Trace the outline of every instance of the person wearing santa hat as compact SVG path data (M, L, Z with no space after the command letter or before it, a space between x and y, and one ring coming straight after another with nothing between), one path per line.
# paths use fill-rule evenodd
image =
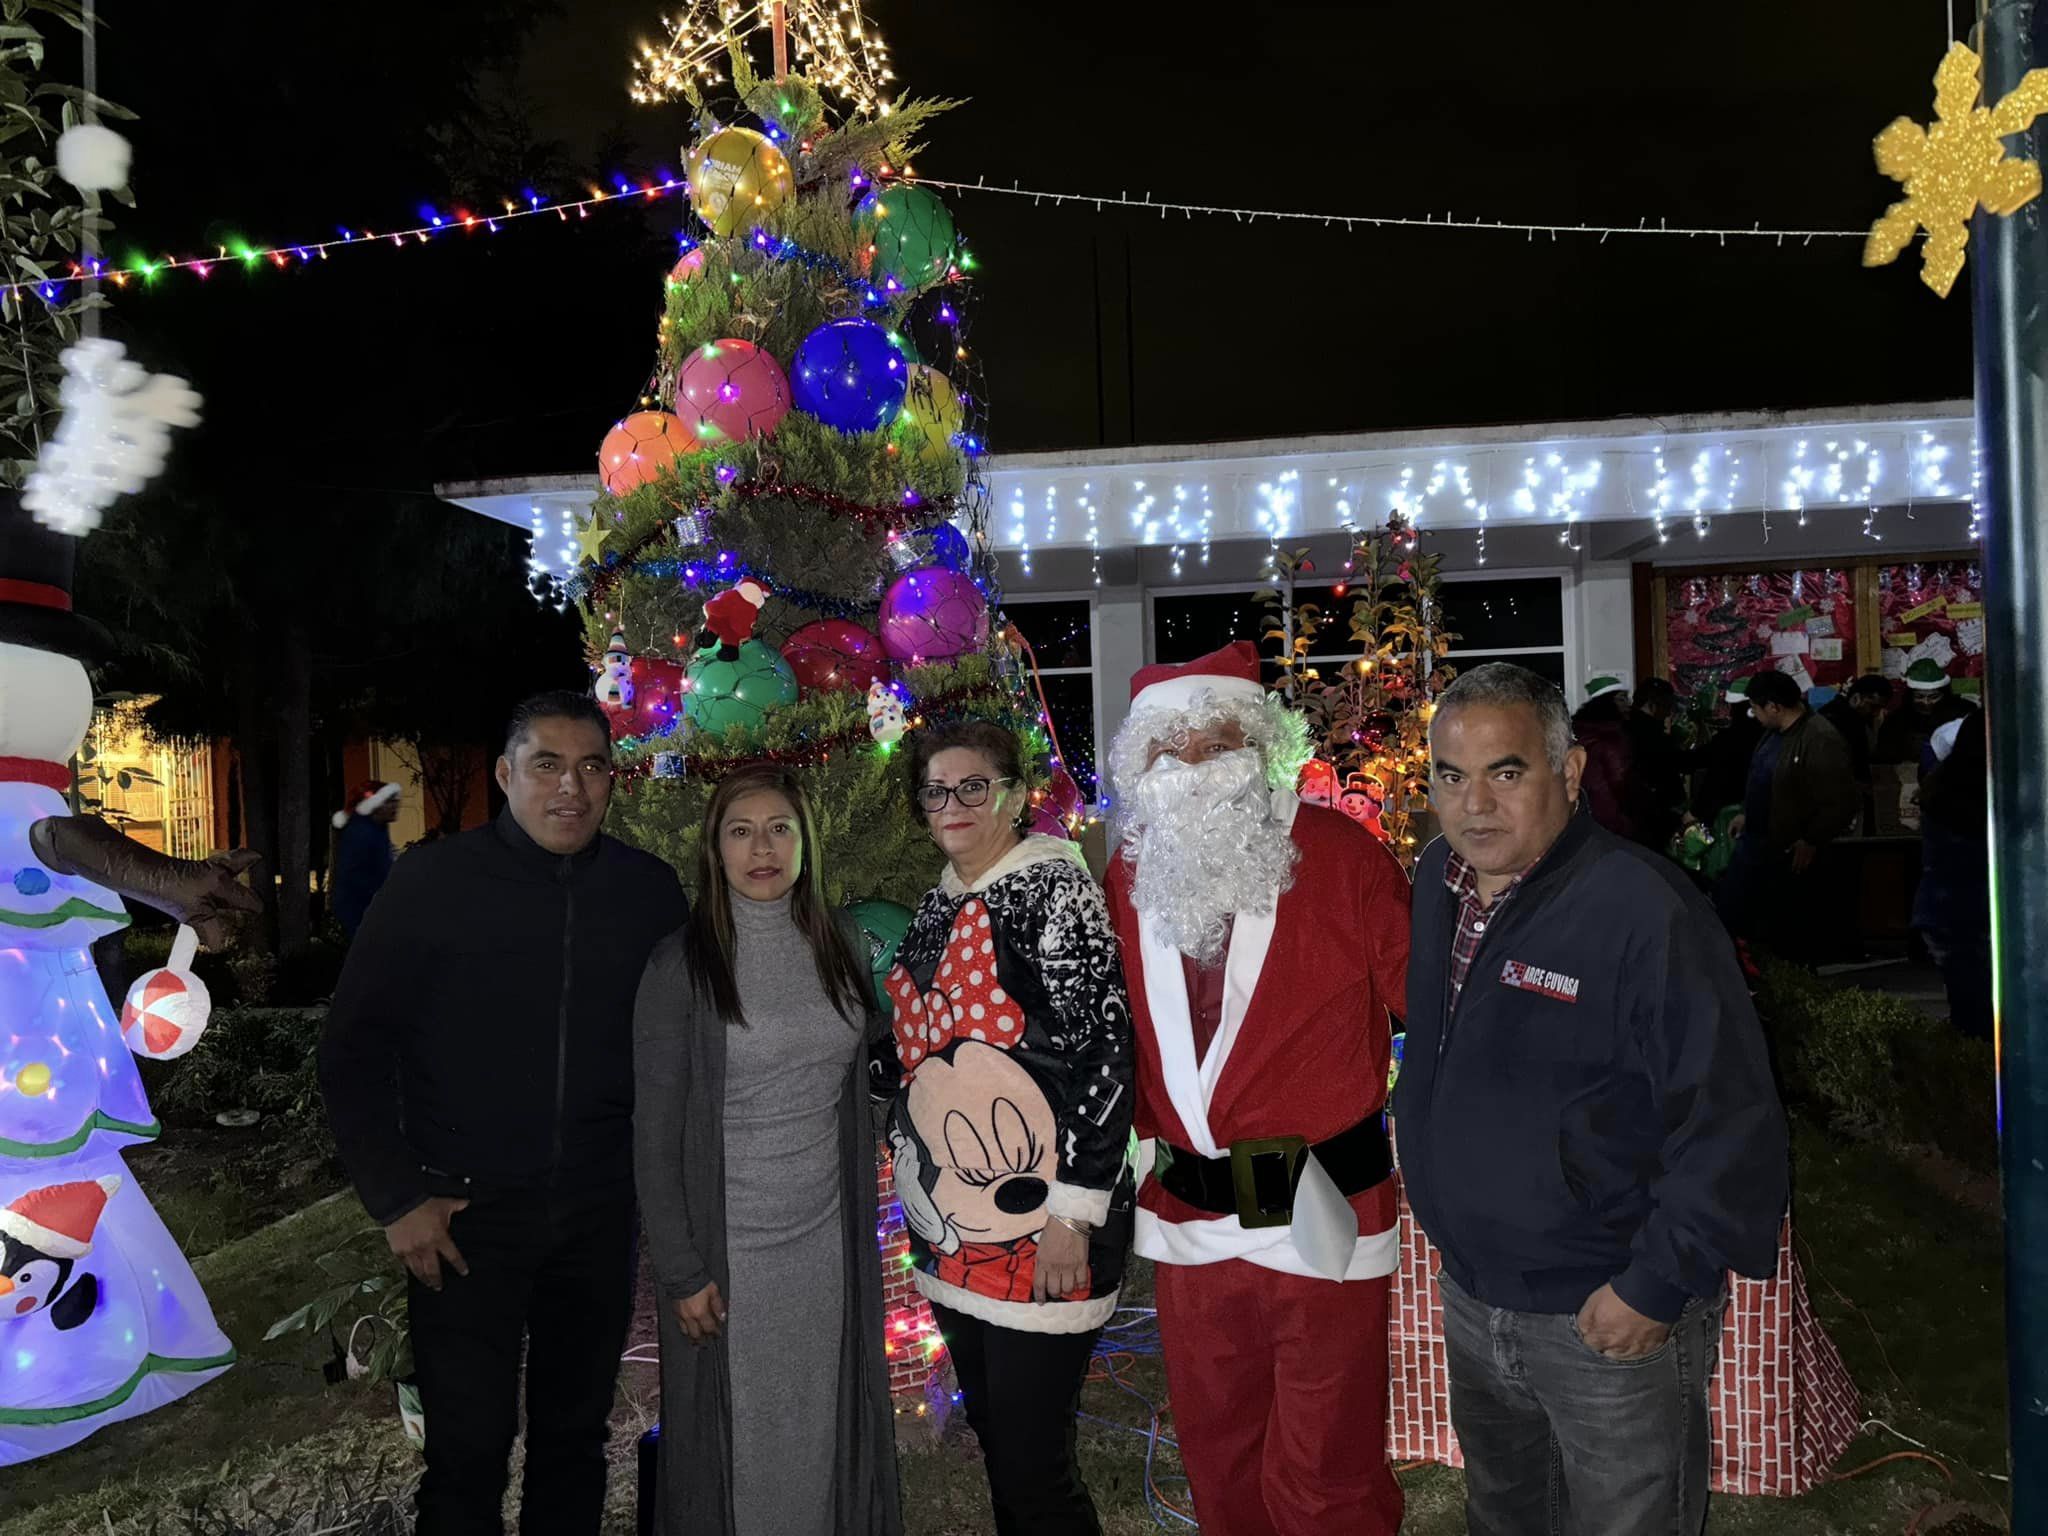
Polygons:
M1138 1049L1136 1127L1153 1152L1138 1198L1136 1250L1155 1262L1158 1314L1181 1454L1207 1536L1372 1536L1397 1530L1404 1504L1386 1452L1389 1290L1398 1252L1391 1154L1383 1113L1389 1075L1390 1015L1403 1012L1409 935L1409 882L1387 848L1342 813L1299 803L1291 788L1308 753L1305 723L1260 685L1256 648L1243 641L1183 666L1147 666L1134 677L1131 710L1109 753L1119 843L1106 879L1113 922L1124 952Z
M350 939L354 938L374 898L389 876L395 858L388 828L397 820L401 797L400 786L371 779L357 786L345 808L334 815L333 824L337 830L331 896L332 913Z

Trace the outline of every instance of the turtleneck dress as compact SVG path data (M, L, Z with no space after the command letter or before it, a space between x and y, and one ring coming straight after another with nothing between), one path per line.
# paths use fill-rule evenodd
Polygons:
M737 1536L833 1536L835 1450L840 1438L838 1369L852 1295L845 1273L839 1112L854 1055L863 1045L861 1028L841 1017L826 996L807 942L791 918L790 898L758 903L733 894L736 982L745 1022L727 1025L725 1198L731 1285L726 1297L733 1420L733 1509Z

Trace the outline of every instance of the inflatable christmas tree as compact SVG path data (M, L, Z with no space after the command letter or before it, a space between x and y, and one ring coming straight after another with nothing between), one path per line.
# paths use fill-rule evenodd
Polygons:
M659 355L634 404L602 440L592 515L576 535L582 558L563 591L585 611L596 694L611 714L625 793L615 803L613 830L689 869L704 801L720 776L761 760L792 764L808 775L820 818L823 866L834 896L914 901L937 874L937 856L899 791L898 738L934 721L974 715L1012 726L1032 747L1044 831L1071 828L1080 796L1051 755L1029 663L1000 617L980 465L985 404L969 336L974 263L946 204L911 173L918 133L952 103L885 100L887 71L879 35L844 7L765 5L738 22L706 3L671 27L668 44L642 57L637 98L687 104L692 113L685 153L692 216L665 284ZM797 70L757 77L745 48L757 33L796 53Z

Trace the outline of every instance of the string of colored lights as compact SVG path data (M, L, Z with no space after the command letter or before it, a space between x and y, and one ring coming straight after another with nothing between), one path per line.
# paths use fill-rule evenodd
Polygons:
M398 247L431 243L435 237L460 232L496 232L505 224L552 214L565 223L572 217L587 219L591 208L656 199L672 191L688 192L686 184L675 176L638 184L619 176L612 193L593 187L587 197L559 203L532 191L524 192L525 206L506 198L503 212L484 214L457 208L445 216L429 210L424 223L381 232L339 226L339 235L327 239L275 245L253 245L239 241L219 247L215 257L135 257L124 263L104 261L89 254L83 263L72 263L68 274L0 286L0 293L15 299L31 292L52 303L68 289L101 280L123 289L138 280L147 285L166 273L188 272L204 281L218 268L234 263L250 268L265 260L281 271L296 262L303 266L328 258L331 252L352 247L382 244Z
M1816 239L1867 238L1867 229L1802 229L1764 226L1761 222L1745 227L1674 225L1661 218L1654 224L1644 215L1635 226L1576 223L1532 223L1457 216L1449 210L1443 215L1340 214L1159 201L1147 193L1136 199L1121 191L1114 195L990 184L985 176L972 183L920 177L911 178L927 188L1028 198L1038 203L1091 205L1099 212L1112 207L1168 215L1229 217L1246 224L1268 221L1311 224L1355 230L1361 227L1521 233L1531 240L1538 235L1597 235L1603 243L1609 236L1666 236L1716 239L1724 246L1730 238L1809 242Z
M66 290L101 279L123 289L138 280L147 285L166 273L188 272L203 280L229 262L249 267L266 260L279 269L326 260L333 251L381 243L400 248L457 232L496 232L505 224L552 214L560 220L587 219L592 208L658 197L689 188L681 179L668 175L657 181L616 177L611 193L594 186L586 197L558 202L528 190L521 200L502 198L502 212L480 213L457 207L445 216L431 211L425 222L384 231L339 226L336 237L258 246L239 241L218 247L216 256L134 257L125 262L109 262L90 255L66 274L0 285L0 294L16 298L32 292L52 303ZM1476 231L1536 235L1658 236L1717 239L1723 246L1730 238L1809 242L1816 239L1865 238L1865 230L1676 225L1643 217L1636 225L1519 222L1478 218L1325 213L1158 201L1148 193L1138 198L994 184L905 176L922 185L941 190L1023 197L1060 206L1073 204L1171 214L1229 217L1251 225L1263 220L1355 229L1362 227ZM751 244L772 257L843 269L833 258L758 232ZM889 302L877 292L868 303Z

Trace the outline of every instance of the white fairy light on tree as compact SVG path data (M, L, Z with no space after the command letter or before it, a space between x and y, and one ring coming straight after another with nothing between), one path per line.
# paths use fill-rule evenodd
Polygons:
M738 0L695 0L678 19L663 18L664 44L642 44L629 94L636 103L651 104L682 98L701 105L702 88L724 79L716 60L719 53L742 58L746 44L762 31L770 34L775 78L788 74L792 52L797 70L815 85L841 98L857 116L869 117L889 114L888 84L894 80L885 39L854 0L766 0L749 6Z

